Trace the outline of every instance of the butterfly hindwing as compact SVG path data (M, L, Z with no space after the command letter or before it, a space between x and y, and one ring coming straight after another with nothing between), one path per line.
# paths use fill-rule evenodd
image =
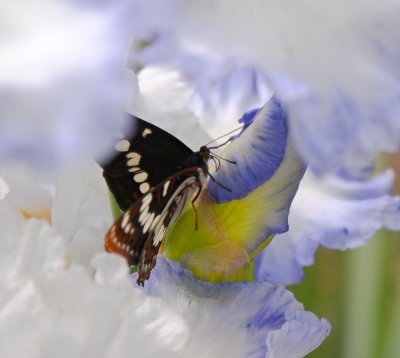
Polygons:
M107 251L118 253L127 259L129 265L135 265L139 264L138 273L138 283L143 285L144 281L149 278L151 270L155 266L156 260L165 232L168 227L179 215L187 203L197 191L201 190L201 184L197 167L191 167L176 173L154 187L146 194L134 202L124 214L115 222L106 235L105 240L105 246Z
M99 164L103 169L103 175L120 208L124 211L128 209L132 204L151 189L168 178L183 168L182 165L188 157L192 155L193 151L175 137L162 129L135 116L128 115L127 119L130 123L131 132L116 142L114 155L106 161Z

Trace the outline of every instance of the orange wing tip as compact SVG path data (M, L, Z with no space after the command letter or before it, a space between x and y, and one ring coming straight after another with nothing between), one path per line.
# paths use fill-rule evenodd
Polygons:
M104 247L107 252L114 253L118 254L122 256L129 261L130 254L128 245L123 243L123 238L124 236L122 232L119 228L118 220L110 229L107 233L104 240Z

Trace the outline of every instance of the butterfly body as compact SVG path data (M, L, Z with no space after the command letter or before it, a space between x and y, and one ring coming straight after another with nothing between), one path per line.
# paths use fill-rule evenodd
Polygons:
M139 265L137 283L143 285L156 263L156 259L166 230L170 224L174 222L188 202L192 201L193 206L209 176L207 161L212 157L209 150L206 146L201 147L199 151L194 152L172 135L153 125L137 117L132 116L128 117L135 124L133 134L115 143L116 154L105 163L100 163L104 170L103 175L118 204L124 213L112 226L105 237L105 247L107 251L118 253L126 258L129 265Z

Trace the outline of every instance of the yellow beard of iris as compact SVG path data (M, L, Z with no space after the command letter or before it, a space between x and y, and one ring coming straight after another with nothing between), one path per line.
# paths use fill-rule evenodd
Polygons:
M270 242L273 237L267 237L259 247L249 253L243 238L254 237L251 232L251 225L243 225L243 221L250 221L250 211L245 208L244 202L237 200L228 203L220 204L213 203L206 192L197 206L197 230L195 230L195 213L192 207L188 206L177 222L169 228L166 235L163 254L168 258L180 261L184 267L190 270L195 277L211 282L234 281L253 281L253 265L252 260L256 254Z

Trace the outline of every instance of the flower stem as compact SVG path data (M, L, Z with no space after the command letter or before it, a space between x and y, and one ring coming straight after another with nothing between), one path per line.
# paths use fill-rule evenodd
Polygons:
M376 357L381 348L382 337L387 327L389 286L388 283L388 272L390 260L388 260L388 254L390 254L390 243L387 239L387 234L382 230L366 245L360 249L349 252L347 259L347 264L344 283L344 311L342 325L343 334L342 339L342 354L339 355L344 358L352 358L356 357L371 358Z

